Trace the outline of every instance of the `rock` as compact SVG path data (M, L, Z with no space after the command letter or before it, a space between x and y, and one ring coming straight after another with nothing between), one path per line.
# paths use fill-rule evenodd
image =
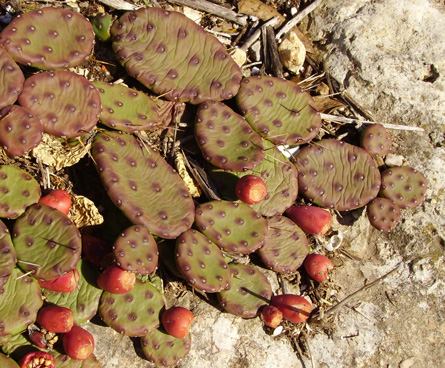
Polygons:
M306 49L303 43L295 32L289 31L278 46L278 50L280 59L284 67L295 74L299 74L300 70L304 63L306 54Z
M387 166L390 167L402 166L403 165L404 157L401 155L399 155L388 153L386 156L384 161Z
M230 54L235 62L241 67L242 66L246 63L247 59L247 53L243 50L239 48L234 48L230 53Z

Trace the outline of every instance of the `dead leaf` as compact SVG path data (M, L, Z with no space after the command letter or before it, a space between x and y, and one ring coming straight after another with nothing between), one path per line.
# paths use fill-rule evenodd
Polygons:
M277 10L270 6L265 4L258 0L241 0L238 4L238 10L239 12L247 15L251 15L255 16L264 21L267 21L277 16L278 16L280 20L280 24L286 20Z

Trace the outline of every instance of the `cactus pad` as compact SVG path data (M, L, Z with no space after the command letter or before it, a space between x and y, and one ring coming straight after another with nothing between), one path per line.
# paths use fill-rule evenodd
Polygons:
M149 283L137 279L135 285L132 290L124 294L115 294L108 292L104 292L100 300L99 313L104 322L118 332L131 337L140 337L149 333L159 327L160 323L160 313L164 305L164 301L163 296L156 287Z
M20 368L18 364L11 358L1 353L0 354L0 366L3 368Z
M266 276L259 270L249 265L235 264L229 264L232 276L229 288L218 293L218 298L224 309L230 313L245 318L252 318L257 316L261 307L267 304L272 296L272 288Z
M22 90L25 79L24 75L19 67L7 52L0 45L0 79L2 82L0 85L0 109L6 106L14 104Z
M110 30L114 20L112 15L107 13L98 13L92 20L93 31L96 36L100 41L104 42L110 40L111 36Z
M243 172L251 170L260 164L264 157L262 139L249 125L242 116L237 114L227 106L221 102L213 101L208 101L201 104L198 110L195 125L195 138L206 160L218 167L225 170Z
M229 252L247 254L252 253L263 245L267 231L267 224L265 219L255 211L247 205L243 203L237 203L229 201L213 201L199 205L196 210L195 221L198 229L222 249Z
M382 180L380 194L383 197L390 199L391 201L402 209L417 207L424 202L428 184L424 175L420 172L408 166L389 168L382 172Z
M123 85L108 83L94 80L93 85L99 90L102 106L102 111L99 117L101 123L111 128L131 133L141 130L151 130L159 124L159 116L157 107L154 101L146 95L133 89L131 89Z
M236 97L237 103L246 119L249 123L260 135L276 144L302 144L308 142L314 138L318 132L321 126L321 118L315 107L314 101L308 93L304 92L293 82L274 77L264 76L255 76L243 79L239 92Z
M168 367L176 365L178 361L186 356L189 352L191 348L191 336L189 334L183 338L176 338L168 334L162 329L158 329L141 338L142 351L148 360L159 366L163 366Z
M230 271L221 251L213 242L204 235L194 230L189 230L179 236L176 242L176 262L184 278L195 288L202 291L212 293L217 292L229 286Z
M392 145L392 141L385 127L381 124L376 123L367 126L362 133L360 144L371 156L375 157L379 156L382 157L386 155L390 150Z
M330 208L340 211L347 211L364 206L378 195L381 180L380 173L374 161L368 153L363 149L344 142L333 139L323 139L315 144L304 147L297 154L295 158L295 164L299 172L299 190L311 201L323 207Z
M367 212L368 218L372 226L379 230L383 231L388 232L394 229L396 225L400 222L402 217L400 208L387 198L380 198L378 197L373 200L367 205Z
M264 246L259 249L259 254L264 263L270 268L276 272L283 273L288 273L295 272L302 264L308 253L308 241L305 234L293 221L286 217L282 216L275 216L267 219L268 229Z
M0 217L11 219L15 219L25 212L27 207L39 201L41 194L39 183L30 175L25 171L10 165L0 165Z
M226 51L224 46L213 36L182 14L174 11L169 11L159 8L145 8L132 12L128 12L114 23L111 29L113 44L113 49L119 61L126 69L129 74L156 93L165 95L166 99L197 104L207 100L221 100L233 98L238 91L242 75L240 69Z
M35 147L41 142L43 135L43 128L40 120L24 108L16 105L8 106L0 110L0 144L7 153L11 156L22 156Z
M72 270L77 266L81 255L81 237L78 229L67 216L60 211L45 205L35 204L28 208L24 214L14 222L13 233L13 242L16 252L19 266L26 272L33 272L34 277L44 280L52 280L59 277Z
M35 279L31 277L25 276L23 272L17 268L14 268L8 281L0 291L0 308L1 312L0 321L0 336L13 335L17 334L24 330L30 324L35 322L38 311L43 303L40 287Z
M235 192L235 186L240 177L252 174L260 176L266 184L268 194L265 199L256 204L250 205L256 212L267 217L283 214L285 210L293 205L298 195L298 172L294 165L270 142L263 140L263 144L266 155L261 164L256 167L254 171L248 171L244 173L228 172L220 170L212 169L210 174L224 197L230 200L237 200Z
M54 355L55 359L55 363L57 368L101 368L103 367L98 360L96 356L92 354L87 358L83 360L76 360L69 357L68 355L62 354L56 351L50 352Z
M64 69L79 65L88 57L94 45L94 35L91 23L79 13L61 8L46 7L41 9L18 15L0 34L0 42L14 59L19 63L45 70Z
M57 72L45 72L33 75L26 80L24 86L23 90L19 98L19 104L28 110L38 118L39 118L43 126L44 132L60 137L74 138L92 130L96 125L101 109L101 102L99 93L93 85L84 77L69 71L59 71Z
M16 255L14 247L8 229L0 219L0 290L8 280L12 271L15 266L16 262Z
M118 132L108 132L104 134L96 134L93 144L93 156L97 164L97 168L106 190L115 205L120 208L133 223L146 226L152 233L165 238L175 238L191 227L194 219L194 203L183 181L179 176L160 154L152 149L147 145L143 145L133 136Z
M45 297L47 302L52 304L71 309L73 313L75 323L81 324L93 318L97 312L100 298L102 294L103 290L97 287L96 282L99 272L92 267L87 261L80 260L76 268L78 271L80 276L77 287L74 291L67 293L61 293L43 289L42 292Z
M154 238L146 227L141 225L135 225L128 228L118 237L113 246L113 253L117 263L122 269L143 275L147 275L155 271L158 265L158 258L159 254L157 244Z

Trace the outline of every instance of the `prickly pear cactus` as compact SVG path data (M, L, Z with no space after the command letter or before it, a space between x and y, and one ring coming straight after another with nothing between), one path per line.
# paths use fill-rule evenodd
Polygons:
M148 282L144 282L137 279L134 287L130 292L123 294L115 294L108 292L104 292L100 300L99 313L104 322L118 332L131 337L140 337L145 335L158 328L160 324L159 315L165 303L162 295L157 288Z
M392 141L386 128L381 124L376 123L367 126L362 132L360 144L371 156L376 157L378 156L381 157L385 156L390 150L392 145Z
M14 104L22 90L25 79L24 75L19 67L11 57L5 50L4 48L0 46L0 79L2 82L0 85L0 109L6 106Z
M33 75L26 80L24 86L23 90L19 98L19 104L28 110L38 118L39 118L43 126L44 132L60 137L72 138L80 136L90 131L95 127L98 120L101 109L101 102L99 93L93 85L84 77L69 71L58 71L56 72L45 72Z
M3 368L19 368L19 365L11 358L1 353L0 354L0 366Z
M118 237L113 246L113 253L118 265L125 270L137 273L143 275L148 275L156 270L158 265L158 258L159 254L157 244L154 238L146 227L141 225L135 225L128 228Z
M27 207L39 201L41 194L39 183L30 175L25 171L10 165L0 165L0 217L11 219L15 219L25 212Z
M198 110L195 123L195 138L206 160L217 167L226 170L241 172L253 169L260 164L264 157L262 138L255 132L252 129L242 116L238 115L230 108L222 102L214 101L208 101L201 104Z
M176 258L176 262L180 271L187 282L197 289L205 292L212 293L217 292L229 286L230 272L228 266L220 249L209 239L204 235L194 230L189 230L179 236L176 242L176 249L175 254Z
M150 148L147 144L143 145L134 137L124 133L112 132L95 135L92 153L105 188L114 204L121 209L124 213L133 223L146 226L152 233L165 238L175 238L191 227L194 220L194 202L180 177L159 153Z
M79 13L61 8L46 7L18 15L12 21L0 34L0 43L17 62L26 65L45 70L64 69L79 65L89 56L94 44L94 35L91 23Z
M12 271L16 264L16 255L8 228L4 224L0 219L0 290L8 280Z
M95 269L87 262L81 259L76 267L80 276L77 287L74 291L67 293L63 293L42 289L42 292L47 302L56 305L71 309L73 313L75 323L81 324L93 318L97 312L100 298L102 294L103 290L97 287L96 282L99 272Z
M242 75L240 69L226 51L224 47L219 41L181 13L166 10L159 8L144 8L133 12L128 12L114 23L111 29L113 48L117 58L129 74L156 93L163 95L170 100L197 104L207 100L220 100L229 99L237 94Z
M92 20L93 31L96 36L100 41L104 42L110 40L111 36L110 30L113 23L113 17L111 14L103 13L98 13Z
M396 205L390 200L386 198L380 198L378 197L373 200L367 205L367 212L368 218L372 226L379 230L386 232L393 230L400 221L401 221L402 217L400 208Z
M314 144L302 148L295 157L295 164L299 172L299 188L301 193L311 201L323 207L335 209L339 211L347 211L364 206L378 195L381 180L380 173L374 161L368 153L363 149L344 142L333 139L324 139Z
M250 205L256 212L267 217L283 214L285 210L293 205L298 195L298 171L292 163L270 142L263 140L264 150L266 154L261 164L257 166L254 170L243 173L231 172L224 171L219 169L211 168L209 173L223 196L224 199L236 201L235 186L240 177L252 174L260 176L266 184L268 194L264 200L256 204Z
M176 338L168 334L162 329L158 329L153 331L141 338L142 351L148 360L158 366L170 367L176 365L180 359L184 358L189 352L191 348L191 336L189 334L183 338Z
M294 272L301 266L308 253L309 244L305 234L293 221L286 217L282 216L275 216L267 219L268 229L264 246L258 250L260 257L267 266L276 272L284 274Z
M91 354L87 359L81 360L76 360L69 357L68 355L62 354L56 351L52 351L51 353L55 358L55 364L57 368L101 368L103 367L100 363L95 355Z
M11 156L22 156L38 145L42 141L43 133L43 128L40 120L24 108L16 105L8 106L0 110L0 144L7 153Z
M225 310L237 316L244 318L252 318L257 316L261 307L269 303L272 293L272 288L266 276L260 270L248 265L230 263L229 265L232 275L229 288L218 293L218 299Z
M380 194L383 197L390 199L391 201L402 209L417 207L423 203L425 199L425 195L428 185L426 178L422 173L408 166L401 166L388 169L382 172L382 180Z
M141 130L153 130L160 122L157 106L153 100L145 94L129 88L123 85L108 83L100 81L94 81L93 84L99 91L102 105L102 111L99 117L101 123L111 128L131 133Z
M211 240L221 248L228 252L247 254L252 253L263 245L267 231L267 224L265 219L255 211L247 205L243 203L237 203L229 201L212 201L199 205L196 209L195 221L197 228Z
M40 287L34 278L27 276L18 268L14 268L8 281L2 288L0 294L0 308L1 312L0 319L0 337L4 336L17 334L26 329L27 326L36 320L37 313L43 303Z
M315 107L314 101L308 93L304 92L293 82L274 77L264 76L255 76L243 79L239 92L236 97L237 102L244 116L249 123L260 135L276 144L287 144L291 145L307 143L314 138L318 132L321 126L321 118Z
M80 259L81 253L81 237L78 229L66 215L58 210L42 204L34 204L28 208L22 216L14 223L12 240L16 251L19 267L26 272L32 272L35 277L44 280L52 280L59 277L72 270L76 267Z

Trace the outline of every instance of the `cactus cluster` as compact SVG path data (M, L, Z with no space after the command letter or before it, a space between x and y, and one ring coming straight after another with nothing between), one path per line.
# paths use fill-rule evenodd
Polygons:
M349 211L366 206L370 224L381 231L392 231L401 220L402 210L420 206L426 198L427 182L423 174L410 167L387 168L376 163L391 150L391 137L382 125L376 124L364 128L359 146L331 138L317 139L323 124L313 98L292 81L265 75L245 77L224 46L212 35L180 13L159 8L143 8L120 15L100 14L90 21L75 11L50 6L16 16L0 34L0 144L6 162L0 166L0 219L0 268L0 347L7 355L32 344L52 354L58 367L100 367L93 353L94 338L79 326L98 315L106 325L126 336L140 338L144 357L160 366L173 366L190 352L192 312L180 337L165 322L166 303L161 275L168 270L184 282L184 287L202 294L213 293L222 310L243 318L256 318L262 310L279 313L294 324L307 321L312 305L299 295L274 295L268 274L297 274L304 264L319 267L318 262L307 262L312 243L330 230L333 211ZM43 203L42 191L69 178L76 190L84 185L101 200L100 211L106 218L104 225L78 228L73 220L78 209L70 208L64 213ZM101 42L112 41L109 45L129 76L124 82L86 79L73 67L83 64L94 50L95 38ZM89 173L87 185L59 167L52 167L42 156L42 140L61 143L72 158L75 147L82 145L92 155L74 164ZM80 346L69 346L71 330L47 335L38 314L42 307L65 310L72 318L72 334L80 333L89 354L79 357ZM178 143L197 168L195 178L205 193L194 201L188 187L193 180L177 173L170 163L169 139L175 154ZM262 185L262 196L245 202L236 189L240 179L253 178ZM171 122L179 123L182 102L198 105L187 108L180 128L171 133ZM283 145L302 146L290 160L284 153ZM311 213L296 226L296 206ZM62 332L64 353L51 349ZM315 209L324 216L322 231L318 220ZM3 366L13 365L1 354L0 361Z

